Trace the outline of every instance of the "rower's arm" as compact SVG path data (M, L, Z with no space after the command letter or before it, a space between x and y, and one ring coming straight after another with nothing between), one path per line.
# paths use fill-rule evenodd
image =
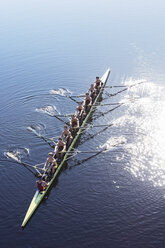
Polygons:
M64 137L64 132L62 132L62 136L61 134L62 140Z
M77 128L79 128L79 119L77 117Z
M66 144L64 142L63 152L67 151L66 150Z
M58 146L56 145L54 149L54 150L55 155L58 149Z
M81 110L80 115L81 116L84 110L84 106Z
M71 132L69 131L67 136L66 139L66 140L70 138L71 136Z
M67 134L66 139L62 141L66 141L69 137L71 135Z

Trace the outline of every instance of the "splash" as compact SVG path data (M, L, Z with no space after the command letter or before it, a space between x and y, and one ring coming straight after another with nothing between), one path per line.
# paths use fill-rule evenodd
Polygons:
M54 116L56 112L60 114L60 112L58 112L56 106L52 105L48 105L48 106L43 107L39 109L37 107L36 112L43 113L45 113L51 116Z
M35 128L36 127L30 126L26 128L28 129L27 130L31 132L40 137L40 133L37 132Z
M127 114L124 114L126 115L120 117L113 121L113 126L116 127L125 127L125 130L128 129L130 124L132 125L136 122L136 118L135 116L131 116Z
M43 124L39 124L35 126L33 125L32 125L28 127L27 126L27 130L33 133L39 137L41 136L41 132L45 131L45 126Z
M13 152L15 151L11 152L5 152L4 155L8 158L12 159L18 162L20 162L21 161L20 154L18 151Z
M19 148L17 149L5 152L4 155L8 158L12 159L18 162L19 163L20 163L22 158L25 156L29 155L30 151L28 148Z
M57 89L51 90L48 92L53 95L67 96L69 93L69 96L72 92L67 89L61 88L58 89L56 90Z
M105 152L106 152L113 148L114 147L118 146L122 144L125 144L127 141L125 137L123 136L119 136L121 137L112 137L105 142L107 143L102 144L104 145L99 146L99 148L104 150L105 148Z
M28 156L30 153L30 149L25 147L26 148L22 148L24 151L25 149L25 152Z

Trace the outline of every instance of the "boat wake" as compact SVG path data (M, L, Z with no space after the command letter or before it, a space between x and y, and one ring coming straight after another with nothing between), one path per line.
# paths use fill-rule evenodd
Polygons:
M48 106L43 107L39 109L37 108L36 107L36 112L48 114L50 116L54 116L56 112L57 113L60 114L59 110L58 112L56 106L52 105L48 105Z
M5 157L9 158L16 161L16 162L21 163L21 159L26 156L28 156L30 152L28 148L20 148L12 150L5 152L4 153Z
M67 96L73 93L69 90L64 88L60 88L58 89L54 89L49 91L50 94L53 95Z
M121 136L117 137L112 137L105 142L107 143L103 143L105 144L99 146L99 148L104 150L105 148L105 152L106 152L110 150L114 147L116 147L122 144L124 144L128 141L127 140L124 136Z

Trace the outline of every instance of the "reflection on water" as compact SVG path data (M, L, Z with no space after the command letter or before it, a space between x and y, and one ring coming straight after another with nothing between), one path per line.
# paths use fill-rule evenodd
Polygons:
M116 122L119 123L126 128L129 126L130 131L131 130L133 139L125 145L125 149L128 154L130 159L127 164L126 169L130 172L136 177L139 177L142 181L147 180L152 182L154 186L165 186L165 127L165 102L164 98L165 90L164 88L153 83L146 83L139 86L129 89L128 94L124 96L126 99L131 96L132 97L141 97L133 103L127 105L127 109L125 115Z

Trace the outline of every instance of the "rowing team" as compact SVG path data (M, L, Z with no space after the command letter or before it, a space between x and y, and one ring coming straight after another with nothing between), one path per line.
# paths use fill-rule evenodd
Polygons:
M80 102L76 109L76 113L71 116L70 125L69 129L67 125L65 125L62 134L59 138L58 142L55 147L54 152L50 152L46 161L43 168L44 172L44 173L41 177L37 182L37 186L40 191L45 190L47 186L47 183L52 177L58 167L58 165L57 161L61 161L66 151L72 142L73 138L76 134L78 130L90 109L102 86L102 83L98 76L96 79L95 83L90 86L89 90L86 94L84 101L85 102Z

